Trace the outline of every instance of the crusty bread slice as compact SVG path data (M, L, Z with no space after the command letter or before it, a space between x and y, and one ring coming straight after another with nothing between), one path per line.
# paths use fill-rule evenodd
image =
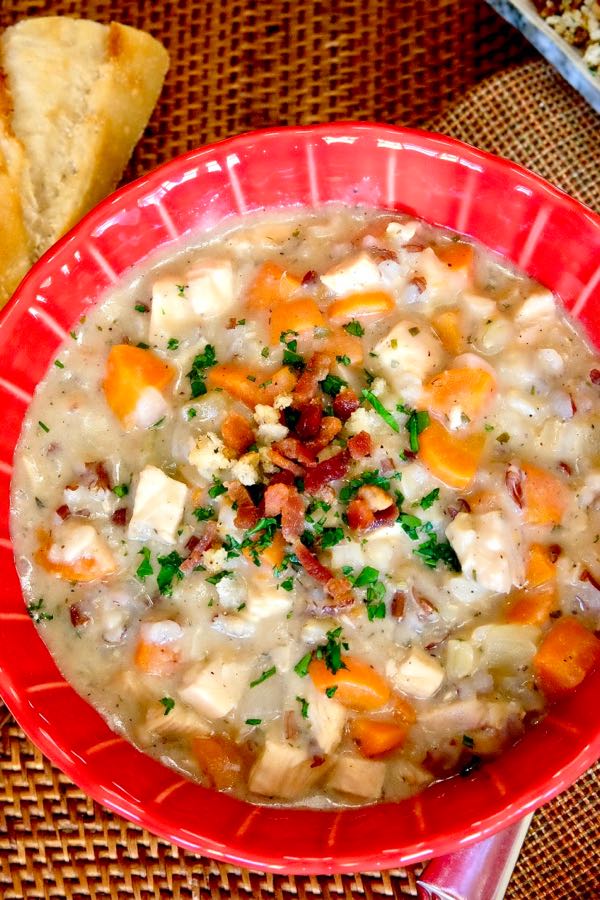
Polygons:
M41 17L26 19L7 29L0 38L0 68L5 76L10 108L8 123L0 107L0 120L24 150L23 174L15 179L12 163L8 166L15 185L20 182L22 214L28 228L33 257L39 256L96 203L115 187L157 100L168 65L168 54L162 45L147 33L114 22L107 26L92 21L62 17ZM33 194L33 206L23 199L29 185Z

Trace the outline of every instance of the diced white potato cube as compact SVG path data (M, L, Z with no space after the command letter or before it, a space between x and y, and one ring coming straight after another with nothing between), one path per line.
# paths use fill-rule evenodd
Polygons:
M270 653L272 661L278 672L285 674L291 670L298 660L298 653L295 644L290 640L285 643L271 648Z
M267 739L262 753L250 772L248 784L250 791L261 796L275 797L288 800L293 800L303 796L321 775L319 767L311 768L311 759L304 750L285 743Z
M431 492L435 487L439 487L439 482L432 476L427 468L417 460L402 467L402 478L399 486L405 498L408 502L414 502L420 499L425 495Z
M503 729L511 718L519 718L520 705L512 701L495 701L475 697L437 705L419 711L418 727L423 729L428 735L435 734L438 739L446 738L480 728L488 728Z
M235 708L248 686L248 678L252 663L248 660L238 657L232 660L227 660L220 656L215 656L209 661L193 667L188 673L179 692L181 699L203 715L211 719L223 718Z
M492 591L500 593L508 593L513 585L520 585L523 578L523 560L519 542L519 537L504 516L498 510L479 514L460 512L446 528L446 535L458 557L465 577L473 580Z
M394 799L403 799L421 790L435 780L433 775L421 766L414 763L402 757L398 757L388 761L385 783L386 795L393 795Z
M380 282L380 273L376 262L365 252L360 252L344 260L330 269L321 276L322 283L336 295L344 295L361 291L367 288L376 287Z
M309 679L306 679L306 683L303 687L302 692L308 704L308 720L312 734L322 753L329 754L336 749L342 738L347 713L345 708L333 698L329 698L326 694L316 689L312 684L308 684Z
M143 740L153 739L157 736L164 738L187 738L197 736L205 736L210 734L212 730L208 721L180 702L176 702L172 709L166 715L164 706L157 702L149 706L141 731Z
M543 348L537 351L537 357L544 373L552 375L558 375L562 373L564 369L564 361L562 356L554 348Z
M185 293L185 286L172 277L165 276L156 280L152 287L152 297L149 334L151 343L165 346L170 337L183 338L192 326L199 323L199 318Z
M443 357L442 345L429 327L409 320L405 320L396 324L384 338L376 344L373 351L377 355L373 362L373 368L379 371L398 395L410 403L416 403L421 396L422 384L425 377L441 365Z
M514 318L518 325L522 327L531 325L535 325L551 321L555 318L556 312L556 305L554 296L549 290L541 288L531 293L516 310Z
M600 497L600 469L589 471L577 493L577 501L579 506L586 509L596 503Z
M320 618L318 619L309 619L303 625L301 631L301 638L303 642L311 646L317 645L326 641L326 632L335 627L335 623L333 619L327 618Z
M389 659L386 664L386 674L396 689L418 699L428 699L436 693L444 679L444 670L438 661L424 650L418 647L413 647L405 659L401 660Z
M471 318L480 320L491 319L497 310L497 303L492 299L482 295L471 292L465 292L464 297L464 305L468 314Z
M269 578L265 579L256 577L249 587L248 599L245 612L251 620L258 621L276 616L284 616L291 610L293 601L290 593L282 589Z
M451 268L439 258L430 246L417 255L415 270L425 279L427 287L427 299L435 304L451 301L462 291L471 286L471 275L468 267Z
M449 678L458 680L470 676L476 670L480 656L471 642L465 640L449 639L446 645L446 671Z
M135 494L133 513L128 528L128 539L133 540L146 540L157 538L166 543L175 543L177 529L181 520L188 492L186 485L165 475L159 468L149 465L141 471Z
M350 566L354 568L358 571L364 567L365 563L363 549L359 542L349 540L341 542L330 549L330 553L331 567L336 571L341 570L343 566Z
M230 575L222 578L216 585L216 591L219 599L219 603L222 608L229 611L237 610L242 603L246 602L248 594L247 586L244 579L234 573Z
M52 541L48 550L48 559L54 564L73 565L84 560L94 560L95 568L99 573L111 574L115 569L115 561L112 553L107 543L91 524L73 518L67 520L52 531Z
M384 526L367 535L363 540L362 555L365 563L373 567L385 572L395 554L395 550L402 546L408 538L398 522L388 526Z
M404 244L411 241L419 227L420 223L414 220L409 220L406 222L390 222L386 229L386 236L395 243Z
M147 386L141 393L138 399L130 420L132 424L140 428L147 429L158 423L161 419L165 417L170 410L170 406L162 394L155 388L151 386Z
M345 794L366 800L376 800L381 796L386 769L385 762L367 760L352 756L342 756L336 762L327 782L328 787Z
M198 437L194 448L190 451L188 459L191 465L195 466L201 475L209 480L218 472L230 467L231 463L224 454L224 445L221 439L213 432L209 432Z
M512 672L530 664L536 652L540 634L539 628L531 625L507 624L490 624L477 627L472 633L471 638L475 645L481 649L482 665L487 668L501 668Z
M256 625L242 614L227 614L216 616L212 621L211 626L214 630L226 635L231 638L236 639L245 639L252 636L256 633Z
M243 485L249 486L257 483L259 479L259 472L260 456L258 452L250 452L245 454L236 461L231 464L231 474L233 479L237 480Z
M144 642L161 645L169 644L174 642L180 640L184 633L182 627L178 623L171 619L166 619L157 621L143 622L140 628L140 633Z
M229 259L200 259L195 262L185 274L185 285L184 292L187 296L195 313L204 318L210 318L223 315L229 312L236 299L234 292L232 263Z

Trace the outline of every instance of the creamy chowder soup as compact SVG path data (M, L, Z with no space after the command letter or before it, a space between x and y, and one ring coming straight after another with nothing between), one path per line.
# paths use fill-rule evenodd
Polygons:
M248 218L144 264L105 296L60 349L30 407L16 454L12 498L12 536L28 609L65 676L99 709L112 727L144 750L204 784L259 802L324 806L401 799L457 771L465 777L512 742L555 700L581 683L600 657L600 457L598 444L600 363L550 292L487 251L418 221L371 210L331 207L311 212Z

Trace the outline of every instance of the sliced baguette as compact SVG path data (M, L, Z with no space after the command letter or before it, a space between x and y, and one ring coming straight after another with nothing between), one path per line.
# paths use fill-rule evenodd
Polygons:
M21 205L20 220L27 229L30 262L39 256L116 185L158 98L168 65L168 54L162 45L148 34L113 22L108 26L87 20L58 17L28 18L6 30L0 38L0 70L5 80L5 103L0 108L0 135L10 135L12 142L0 136L0 174L9 180L14 193L0 194L0 215L6 217L5 210L17 221L17 200ZM0 287L0 301L24 266L23 246L17 264L16 247L12 267L4 257L10 254L0 251L1 280L7 284ZM14 227L11 239L16 242L22 229Z

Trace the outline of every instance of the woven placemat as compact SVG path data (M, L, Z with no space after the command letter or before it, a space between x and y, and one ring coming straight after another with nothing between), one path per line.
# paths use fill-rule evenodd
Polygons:
M129 181L184 150L252 128L346 118L379 120L438 129L529 166L595 208L600 208L598 118L482 0L342 0L334 3L278 0L160 0L143 4L136 0L0 0L0 29L27 15L54 14L81 15L107 22L112 18L150 31L167 45L173 61L159 105L124 177ZM180 898L256 898L268 900L406 897L417 895L415 870L314 878L252 873L189 854L112 814L89 799L43 758L8 716L4 723L0 712L0 896L5 900L55 898L70 900L142 900ZM537 813L507 893L508 900L593 900L600 897L597 792L600 770L598 766L569 791Z

